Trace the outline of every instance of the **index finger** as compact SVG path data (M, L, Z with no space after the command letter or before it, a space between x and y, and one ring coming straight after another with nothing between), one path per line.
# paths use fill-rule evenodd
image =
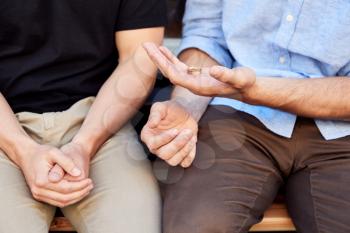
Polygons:
M164 55L156 45L152 43L147 43L143 45L147 53L153 62L159 69L162 73L163 75L169 78L173 77L175 72L172 62L165 56Z

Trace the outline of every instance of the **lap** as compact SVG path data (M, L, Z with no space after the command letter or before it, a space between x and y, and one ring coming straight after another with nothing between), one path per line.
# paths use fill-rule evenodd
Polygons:
M1 209L0 218L0 232L4 232L21 233L25 232L30 233L47 233L55 211L55 207L34 200L29 189L22 173L18 167L0 150L0 211Z
M138 141L137 136L131 125L127 125L117 134L105 143L91 162L90 176L95 184L95 188L87 198L80 202L67 208L63 209L64 214L68 217L79 232L103 232L107 233L112 232L135 232L155 233L160 232L161 204L160 196L157 183L153 175L152 168L150 163L141 145Z
M243 119L234 111L222 112L211 106L200 123L198 148L196 158L192 167L185 170L178 168L170 169L167 182L171 184L166 185L164 213L164 225L166 233L173 233L180 232L185 233L196 232L200 233L211 232L247 232L251 226L260 221L263 213L273 201L280 185L283 181L278 170L262 149L262 143L252 139L250 129L243 123Z
M287 187L287 195L288 209L299 232L312 233L322 232L329 233L337 232L341 233L350 232L350 225L349 227L350 215L350 156L346 156L341 158L314 163L303 170L292 175L289 179Z

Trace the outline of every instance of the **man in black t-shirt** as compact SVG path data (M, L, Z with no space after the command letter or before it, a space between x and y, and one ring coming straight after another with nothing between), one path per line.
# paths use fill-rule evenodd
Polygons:
M142 48L142 43L150 41L158 44L162 42L165 19L165 4L163 0L108 0L104 1L80 0L33 0L28 2L17 0L1 0L0 5L0 173L0 232L23 233L43 233L47 232L56 207L60 207L65 215L79 232L100 233L118 232L133 233L160 233L160 215L161 205L157 184L152 174L152 169L129 121L141 105L152 88L155 81L156 69Z

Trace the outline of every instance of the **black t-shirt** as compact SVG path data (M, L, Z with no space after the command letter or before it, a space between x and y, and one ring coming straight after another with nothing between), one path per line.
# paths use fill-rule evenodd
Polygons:
M89 96L95 96L102 85L117 66L118 56L115 44L115 31L152 27L163 26L166 20L165 0L32 0L28 1L18 0L0 0L0 90L15 112L27 111L39 113L61 111L66 109L79 100Z

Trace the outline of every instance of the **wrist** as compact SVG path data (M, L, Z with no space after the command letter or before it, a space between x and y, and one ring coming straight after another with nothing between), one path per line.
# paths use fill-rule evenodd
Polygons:
M77 134L72 140L72 143L78 146L84 153L89 159L93 157L96 153L99 147L98 142L97 144L97 139L95 139L92 135L90 136L89 137L81 134Z
M184 109L184 111L188 113L190 117L194 119L197 123L200 120L201 116L201 115L197 113L196 109L190 102L183 98L174 98L169 101L173 102L175 104L179 105L180 107Z
M261 90L261 78L259 77L257 77L255 82L250 86L246 88L241 92L242 100L244 102L249 104L256 105L258 104L259 96L259 94Z
M8 144L10 148L8 151L5 151L11 160L20 167L22 168L26 160L31 157L32 152L36 150L36 148L40 145L28 136L22 136L17 138L16 139L16 140Z

